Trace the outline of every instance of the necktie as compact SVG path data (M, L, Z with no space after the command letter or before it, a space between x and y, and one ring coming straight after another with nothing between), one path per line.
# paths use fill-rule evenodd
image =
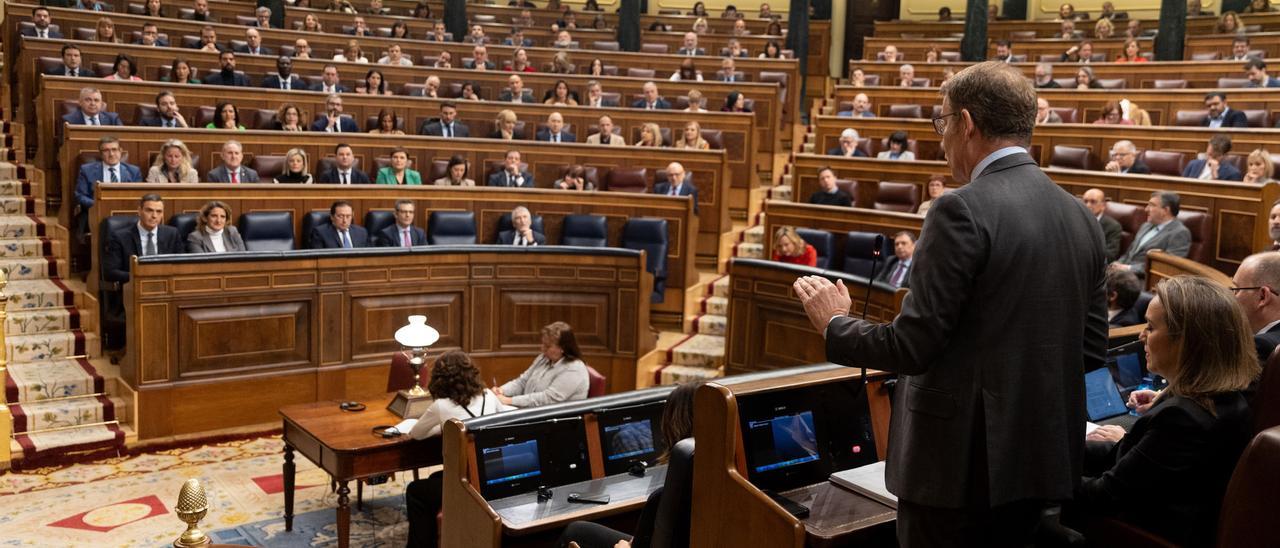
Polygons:
M403 247L410 247L412 246L409 229L402 230L402 243Z
M230 170L230 182L233 184L239 184L238 177L238 169Z
M678 190L678 186L672 186L669 193L670 196L677 196L679 195Z
M353 247L347 231L343 231L341 234L342 243L342 247L346 249L350 249Z
M341 119L340 117L333 127L333 132L342 132L341 125Z
M1157 226L1151 230L1144 234L1142 238L1138 244L1138 248L1140 248L1156 236L1161 227Z
M77 77L78 75L78 70L73 68L74 69L69 69L68 74L68 76L73 77Z
M340 184L344 185L349 184L348 178L348 174L344 172L345 173L340 173Z
M111 166L108 168L110 177L110 182L115 183L121 182L120 181L116 171L117 168L115 166Z
M507 182L507 186L510 187L514 187L515 185L514 177L509 174L508 173Z
M905 263L899 262L895 271L891 278L891 283L896 287L901 287L903 279L907 268Z
M288 79L282 79L281 82L281 89L285 90L289 90L290 88L290 80Z
M648 103L646 107L647 110L653 110L655 107L655 103Z
M48 38L47 32L48 31L43 29L38 31L38 37L41 38Z
M155 232L148 232L147 235L148 236L147 241L145 253L147 256L156 255L157 251L155 240Z
M87 125L95 126L98 125L98 120L96 115L92 116L87 119Z
M559 143L560 141L560 137L559 133L555 133L554 135L553 133L553 142Z

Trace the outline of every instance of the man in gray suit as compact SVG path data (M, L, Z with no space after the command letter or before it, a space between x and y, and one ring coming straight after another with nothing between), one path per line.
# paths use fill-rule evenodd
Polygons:
M1181 257L1188 257L1192 238L1190 231L1177 217L1180 207L1180 196L1173 192L1162 191L1153 193L1145 207L1147 220L1135 235L1128 251L1110 267L1136 272L1140 277L1145 276L1146 254L1152 250L1161 250L1167 253Z
M242 183L259 183L259 177L256 171L242 165L243 159L242 145L238 141L230 140L223 144L221 153L222 165L209 171L207 177L208 182L237 184Z
M972 65L942 85L943 111L934 121L956 181L968 184L935 200L924 225L908 276L911 290L892 324L876 324L849 316L852 305L846 286L813 276L798 279L794 285L814 326L825 334L827 359L836 363L900 373L888 440L886 486L898 497L897 536L902 546L1022 546L1030 543L1043 509L1049 502L1070 499L1082 473L1086 414L1082 372L1102 366L1108 341L1104 277L1105 262L1100 225L1080 202L1051 181L1027 153L1036 117L1036 90L1017 68L996 61Z

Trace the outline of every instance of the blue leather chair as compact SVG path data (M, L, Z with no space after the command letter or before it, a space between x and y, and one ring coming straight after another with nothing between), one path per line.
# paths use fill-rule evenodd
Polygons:
M330 216L328 211L311 211L304 214L301 224L301 249L310 249L310 234L315 227L330 223Z
M124 348L126 341L126 319L122 288L119 283L106 281L104 269L100 267L99 276L100 281L98 295L100 310L102 341L103 348L110 350L118 350ZM105 258L107 251L107 245L110 234L138 224L138 215L113 215L102 220L99 227L99 258Z
M512 214L509 212L501 215L498 222L497 229L493 236L493 241L497 241L499 234L504 231L513 230L512 221ZM531 229L535 232L545 235L544 222L542 215L531 215Z
M295 249L295 242L292 211L258 211L245 213L240 216L237 225L248 251L286 251Z
M563 245L593 247L608 247L608 241L607 219L603 216L593 215L576 214L566 216L563 221L561 243Z
M435 211L430 214L428 221L428 245L474 245L478 242L474 212L468 211Z
M179 233L180 239L185 245L188 235L195 230L197 223L198 212L188 212L174 215L169 220L167 224L177 229Z
M394 211L384 210L371 210L366 213L363 226L368 231L371 246L376 246L386 245L382 242L381 232L387 227L395 224L395 215Z
M660 303L664 301L665 280L667 276L667 257L669 244L668 235L668 224L666 219L642 218L632 218L625 223L622 233L621 244L622 248L642 250L646 251L646 268L654 277L653 293L651 299L651 303Z
M824 269L835 268L838 257L836 253L836 240L834 235L827 231L805 228L796 228L797 234L807 243L811 245L816 249L817 257L816 268Z
M878 265L875 266L876 274L883 268L885 263L892 254L892 240L877 233L851 231L846 234L844 260L841 270L848 274L870 279L873 275L872 271L874 262L876 238L882 238L881 253Z

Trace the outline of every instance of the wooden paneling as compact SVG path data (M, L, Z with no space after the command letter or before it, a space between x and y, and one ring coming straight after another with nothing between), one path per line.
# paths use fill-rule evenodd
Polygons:
M863 55L865 59L876 59L876 53L884 50L886 45L894 45L903 53L905 62L923 63L927 51L932 47L937 46L943 51L960 52L960 40L956 38L932 38L925 40L905 40L899 37L876 37L864 37ZM1042 39L1018 41L1015 47L1015 54L1025 54L1029 62L1038 61L1041 55L1060 55L1080 41L1051 38ZM1108 60L1113 59L1123 51L1124 39L1092 40L1094 54L1105 54ZM1143 37L1139 42L1141 51L1152 51L1153 39ZM988 57L994 56L995 46L993 38L988 44Z
M126 285L129 350L121 367L121 377L138 392L139 437L148 438L267 422L279 406L322 398L360 399L385 392L386 373L391 354L401 349L392 336L410 314L427 314L431 325L443 333L431 355L457 347L474 356L485 377L513 378L539 353L539 329L551 321L564 320L575 327L586 362L608 377L613 390L632 389L636 360L652 348L647 300L623 308L620 293L648 295L652 282L641 254L604 249L597 253L575 253L548 248L519 252L480 248L442 252L421 249L401 254L310 253L270 260L227 259L196 262L156 259L133 263L133 282ZM391 271L413 265L428 265L439 259L462 260L475 270L509 268L514 273L508 277L438 284L430 276L370 284L347 280L332 287L265 287L230 289L225 283L205 291L137 293L133 286L195 275L225 280L245 271L280 273L327 270L345 273ZM271 397L261 397L264 386L286 382L288 389L266 388ZM156 405L169 400L185 402L170 409ZM489 338L461 336L467 333L489 333ZM227 413L209 412L223 407L236 409ZM616 274L607 278L599 274L607 269Z
M1096 77L1104 79L1124 79L1127 89L1153 89L1155 80L1187 80L1189 88L1217 88L1218 79L1223 77L1244 78L1243 63L1235 61L1177 61L1172 62L1124 63L1096 63L1090 65ZM943 80L945 70L957 72L969 65L961 63L939 63L927 64L915 59L913 63L916 77L929 78L934 86L938 86ZM854 68L861 68L867 74L879 74L881 82L888 83L897 77L901 63L852 60L848 63L850 74ZM1073 78L1080 65L1067 63L1052 63L1054 78ZM1016 63L1012 65L1029 77L1034 76L1036 63L1032 60L1027 63ZM1227 90L1232 94L1247 92L1246 88ZM1020 53L1015 44L1015 53Z

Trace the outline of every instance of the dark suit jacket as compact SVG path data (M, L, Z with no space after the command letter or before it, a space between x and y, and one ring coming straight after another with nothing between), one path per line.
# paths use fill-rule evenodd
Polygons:
M1140 159L1136 159L1135 162L1129 169L1126 173L1133 174L1150 174L1151 172L1148 166L1147 166Z
M550 142L551 140L551 135L550 130L539 130L536 135L536 140ZM560 142L576 142L576 135L563 130L560 133Z
M1265 367L1267 360L1278 345L1280 347L1280 324L1278 324L1264 333L1253 336L1260 362Z
M524 38L519 46L527 48L534 46L534 41L529 38ZM503 40L503 45L508 46L517 46L513 43L511 38L507 38Z
M158 36L152 46L155 47L170 47L169 40L159 37ZM140 37L139 39L132 42L135 45L144 45Z
M341 249L342 245L337 231L331 223L323 223L313 228L310 235L309 248L314 249ZM367 231L362 227L353 223L348 230L353 248L371 247Z
M499 233L498 238L494 245L514 245L516 234L515 229L511 230L506 230ZM544 234L536 231L532 231L535 242L538 246L546 245L546 240Z
M826 155L839 156L844 156L843 151L839 146L828 150ZM860 149L856 148L855 147L853 155L855 157L867 157L867 154Z
M340 178L337 168L327 170L321 173L317 179L316 183L327 184L340 184ZM350 184L371 184L372 182L366 173L357 169L352 168L350 175Z
M341 116L339 119L339 125L342 133L362 133L356 123L348 116ZM325 116L314 122L311 127L311 131L321 132L325 132L328 125L328 120Z
M216 251L211 239L207 233L198 228L188 235L186 242L186 253L212 253ZM223 243L226 251L246 251L246 246L235 225L227 224L223 232Z
M65 37L63 35L58 29L48 28L48 39L60 39ZM21 36L34 37L37 35L36 30L33 26L32 28L25 28L21 29Z
M1089 442L1085 477L1076 493L1076 501L1091 512L1117 518L1159 535L1179 545L1210 546L1215 532L1218 510L1237 460L1251 437L1251 418L1246 397L1242 392L1228 392L1212 396L1216 416L1188 398L1170 395L1155 404L1118 443Z
M1224 128L1229 127L1243 128L1248 127L1247 117L1243 111L1229 108L1225 113L1223 122L1220 127ZM1202 127L1208 127L1210 124L1209 118L1206 117L1202 122Z
M98 115L99 125L123 126L118 114L101 110ZM85 117L81 111L78 110L62 117L65 122L72 125L85 125L86 121Z
M262 88L280 89L281 79L278 74L270 74L263 80ZM302 78L295 74L291 74L289 78L291 90L309 90L308 86Z
M485 61L485 66L486 70L495 70L495 66L493 62L489 61ZM475 69L476 67L474 60L465 63L464 68L467 69Z
M677 50L676 55L696 55L701 56L706 54L704 48L695 48L695 50L691 52L688 48L682 47Z
M442 122L436 121L430 122L424 122L419 129L419 134L429 136L444 136ZM470 137L469 126L456 120L453 124L453 136L461 138Z
M1110 327L1125 327L1139 324L1146 323L1145 313L1154 294L1145 292L1140 293L1134 304L1128 308L1118 313L1109 320Z
M1243 175L1239 170L1232 165L1224 162L1219 162L1218 175L1217 180L1230 181L1242 181ZM1184 169L1182 176L1188 178L1197 178L1203 170L1207 161L1204 159L1197 159L1188 163Z
M227 167L224 165L209 171L206 177L208 182L227 183L231 182L230 174ZM259 176L255 170L241 164L241 174L238 183L255 183L260 182Z
M202 79L203 83L209 85L217 85L232 86L247 87L251 86L251 82L246 75L239 73L233 73L230 78L224 78L220 70L208 74Z
M655 109L672 109L671 104L666 100L660 97L657 100L655 104ZM632 105L633 108L645 109L647 102L643 99L635 101Z
M313 91L322 92L324 88L323 83L318 83L315 85L310 87L310 90ZM343 93L348 92L348 88L340 83L336 85L336 89L338 93Z
M47 74L57 76L67 76L68 68L64 65L59 65L59 66L45 73ZM77 77L97 77L96 73L82 66L78 70Z
M678 190L678 196L691 196L692 200L694 213L698 214L698 193L697 189L687 177ZM667 195L671 190L671 182L662 182L656 184L653 188L653 193L659 195Z
M249 48L247 44L243 45L238 45L233 48L236 53L240 53L249 54ZM270 48L266 46L260 46L259 48L260 52L256 55L274 55L274 51Z
M397 224L392 224L379 232L375 242L376 246L389 247L397 247L401 246L400 231ZM415 226L410 226L410 239L413 246L427 245L427 237L424 230Z
M156 116L144 118L138 122L140 126L147 127L161 127L162 122L162 118L158 115Z
M85 209L92 207L95 201L94 194L96 185L103 177L103 162L95 161L81 166L77 178L75 194L78 203ZM123 162L119 164L118 174L121 182L143 182L142 175L138 167Z
M1118 221L1104 214L1099 220L1103 233L1107 262L1115 261L1120 255L1120 246L1122 238L1122 228Z
M891 284L892 277L900 262L896 255L889 257L889 260L879 267L880 269L876 274L875 281L887 284ZM914 260L912 264L907 266L907 271L900 287L908 288L910 272L914 264Z
M1146 233L1155 228L1153 224L1149 222L1143 224L1135 235L1129 249L1118 261L1131 267L1134 272L1140 275L1145 272L1147 251L1158 249L1180 257L1187 257L1189 253L1192 239L1191 233L1180 220L1174 219L1143 245L1139 245Z
M103 261L104 277L108 281L125 283L129 281L130 256L141 256L143 246L136 223L108 235L107 252ZM156 246L158 254L180 254L184 252L185 246L181 240L177 228L162 224L157 227L156 240Z
M890 425L886 485L899 498L923 505L956 508L996 506L1023 499L1068 499L1081 474L1085 416L1083 371L1102 366L1108 344L1102 237L1097 220L1079 201L1052 182L1027 153L1016 153L993 162L972 182L934 200L915 251L909 275L911 290L892 324L877 324L848 316L832 319L826 330L827 360L854 367L875 367L900 374Z
M490 175L487 181L487 186L496 187L501 187L518 186L508 184L507 171L504 169ZM529 188L534 187L534 177L527 171L521 171L519 176L524 178L523 184L519 184L518 187Z

